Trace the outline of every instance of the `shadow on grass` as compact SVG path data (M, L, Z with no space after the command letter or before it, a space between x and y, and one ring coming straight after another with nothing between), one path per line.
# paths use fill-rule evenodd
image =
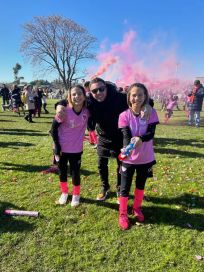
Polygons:
M92 171L85 169L81 168L80 170L80 174L84 176L88 176L94 174L96 174L96 171Z
M4 116L5 117L10 117L11 118L16 117L20 118L20 116L16 114L13 114L12 111L10 115L8 114L0 114L0 117Z
M145 216L145 222L142 224L155 224L175 226L185 229L193 230L204 231L204 214L192 214L187 212L188 207L184 207L184 209L179 209L179 210L168 207L159 207L161 206L155 207L143 207L143 211ZM196 197L196 199L194 195L186 194L175 198L166 198L148 197L148 202L153 202L157 204L182 204L186 203L186 205L189 203L196 203L196 208L204 208L204 197ZM92 204L103 207L111 209L118 211L120 206L116 203L110 203L108 200L104 201L99 201L92 199L82 197L81 200L82 203ZM131 223L133 226L137 221L133 218L129 218ZM110 198L115 197L116 200L116 194L111 192ZM132 212L131 209L130 204L128 210L129 216ZM131 195L129 199L133 198Z
M194 207L200 209L204 209L204 197L201 197L190 194L184 194L174 198L147 197L146 201L154 203L160 205L164 204L173 205L179 205L179 209L175 209L166 207L144 207L143 210L146 217L146 224L150 223L152 224L156 223L161 224L177 226L181 228L191 229L195 229L199 231L204 231L204 214L193 214L188 212L189 208L193 209Z
M24 147L33 146L35 145L31 143L19 142L0 142L1 149L2 148L6 148L11 147L13 149L17 149L21 147Z
M145 224L155 224L168 225L175 226L186 229L193 230L204 231L204 227L203 223L204 221L204 215L202 214L191 214L181 210L178 210L165 207L144 207L143 210L146 219L145 220Z
M49 169L53 167L54 166L47 165L43 165L43 166L27 164L28 165L22 164L14 164L5 162L1 162L3 163L0 163L0 169L7 170L12 170L26 172L40 172L48 170L46 171L49 171L43 174L50 174ZM80 173L84 176L88 176L92 174L95 174L96 172L81 168ZM70 177L70 168L68 165L68 174ZM56 174L58 174L58 171L57 171L53 173Z
M44 116L46 115L40 115L42 116L38 119L48 119L52 120L54 116L54 114L52 115L48 115Z
M167 198L153 197L149 197L149 195L146 199L147 202L152 202L156 204L169 204L182 205L182 206L187 208L193 206L194 206L197 208L203 208L204 210L204 197L200 197L195 195L189 194L184 194L174 198Z
M40 122L38 123L45 124L52 124L52 121L48 122L49 121L42 121L44 122Z
M202 142L194 139L188 139L190 140L184 139L168 138L155 138L154 140L154 144L155 146L164 147L162 146L166 147L168 145L185 146L201 148L204 148L204 143L200 143Z
M4 211L7 209L24 210L22 207L20 208L8 202L0 202L0 233L6 233L10 232L11 233L20 232L24 232L33 231L34 229L34 224L22 220L22 217L4 215Z
M97 206L100 206L116 210L118 210L119 205L116 203L111 203L107 201L109 200L103 201L99 201L95 199L93 199L81 197L81 201L82 203L93 204Z
M12 170L26 172L40 172L44 170L49 168L51 166L47 165L44 165L42 166L29 164L25 165L8 163L4 162L2 162L0 168L1 169L8 170Z
M46 133L38 133L42 131L33 130L17 129L3 129L1 130L0 131L0 135L17 135L32 136L48 136L48 133L44 134Z
M155 147L155 149L154 147L155 153L166 154L173 155L177 155L181 157L194 158L204 158L204 154L199 153L195 152L187 151L183 151L170 148L159 148Z
M19 129L15 128L17 129L13 129L9 128L11 129L2 129L2 132L5 132L3 131L8 132L14 132L15 134L16 131L20 133L20 132L24 133L27 132L31 132L29 133L34 132L42 132L37 130L31 130Z
M2 120L1 118L0 122L16 122L12 120Z

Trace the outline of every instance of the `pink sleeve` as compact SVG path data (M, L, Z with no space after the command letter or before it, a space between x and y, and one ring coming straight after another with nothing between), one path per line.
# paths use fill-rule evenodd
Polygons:
M155 123L159 123L159 119L157 113L155 109L152 109L152 111L148 124Z
M127 111L123 112L119 115L118 126L120 128L121 128L129 126L129 124L127 120L126 112Z

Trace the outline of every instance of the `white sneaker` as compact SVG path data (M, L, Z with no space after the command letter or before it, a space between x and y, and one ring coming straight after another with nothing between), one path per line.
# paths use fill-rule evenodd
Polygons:
M56 201L56 204L63 205L67 203L68 195L67 193L62 193L58 201Z
M80 195L73 195L72 197L71 206L74 207L78 206L80 202Z

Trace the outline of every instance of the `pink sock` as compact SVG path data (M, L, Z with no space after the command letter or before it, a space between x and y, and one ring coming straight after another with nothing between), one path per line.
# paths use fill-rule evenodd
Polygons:
M92 135L92 131L87 132L89 133L89 140L90 144L94 144L94 141Z
M68 194L68 186L67 182L60 182L60 184L61 192L64 193Z
M124 197L120 196L119 201L120 202L119 211L120 214L127 214L128 201L128 197Z
M140 190L136 188L135 190L134 197L135 195L133 206L134 209L140 208L143 200L144 194L144 190Z
M73 190L72 194L75 195L80 195L80 185L76 186L73 186Z
M96 145L97 143L97 137L95 131L91 131L92 142L93 141Z

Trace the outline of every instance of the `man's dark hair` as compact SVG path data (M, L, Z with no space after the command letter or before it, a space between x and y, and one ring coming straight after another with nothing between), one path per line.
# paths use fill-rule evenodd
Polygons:
M92 79L89 84L89 86L90 88L92 84L96 83L101 82L105 85L106 85L105 81L102 79L98 77L97 77L93 79Z

